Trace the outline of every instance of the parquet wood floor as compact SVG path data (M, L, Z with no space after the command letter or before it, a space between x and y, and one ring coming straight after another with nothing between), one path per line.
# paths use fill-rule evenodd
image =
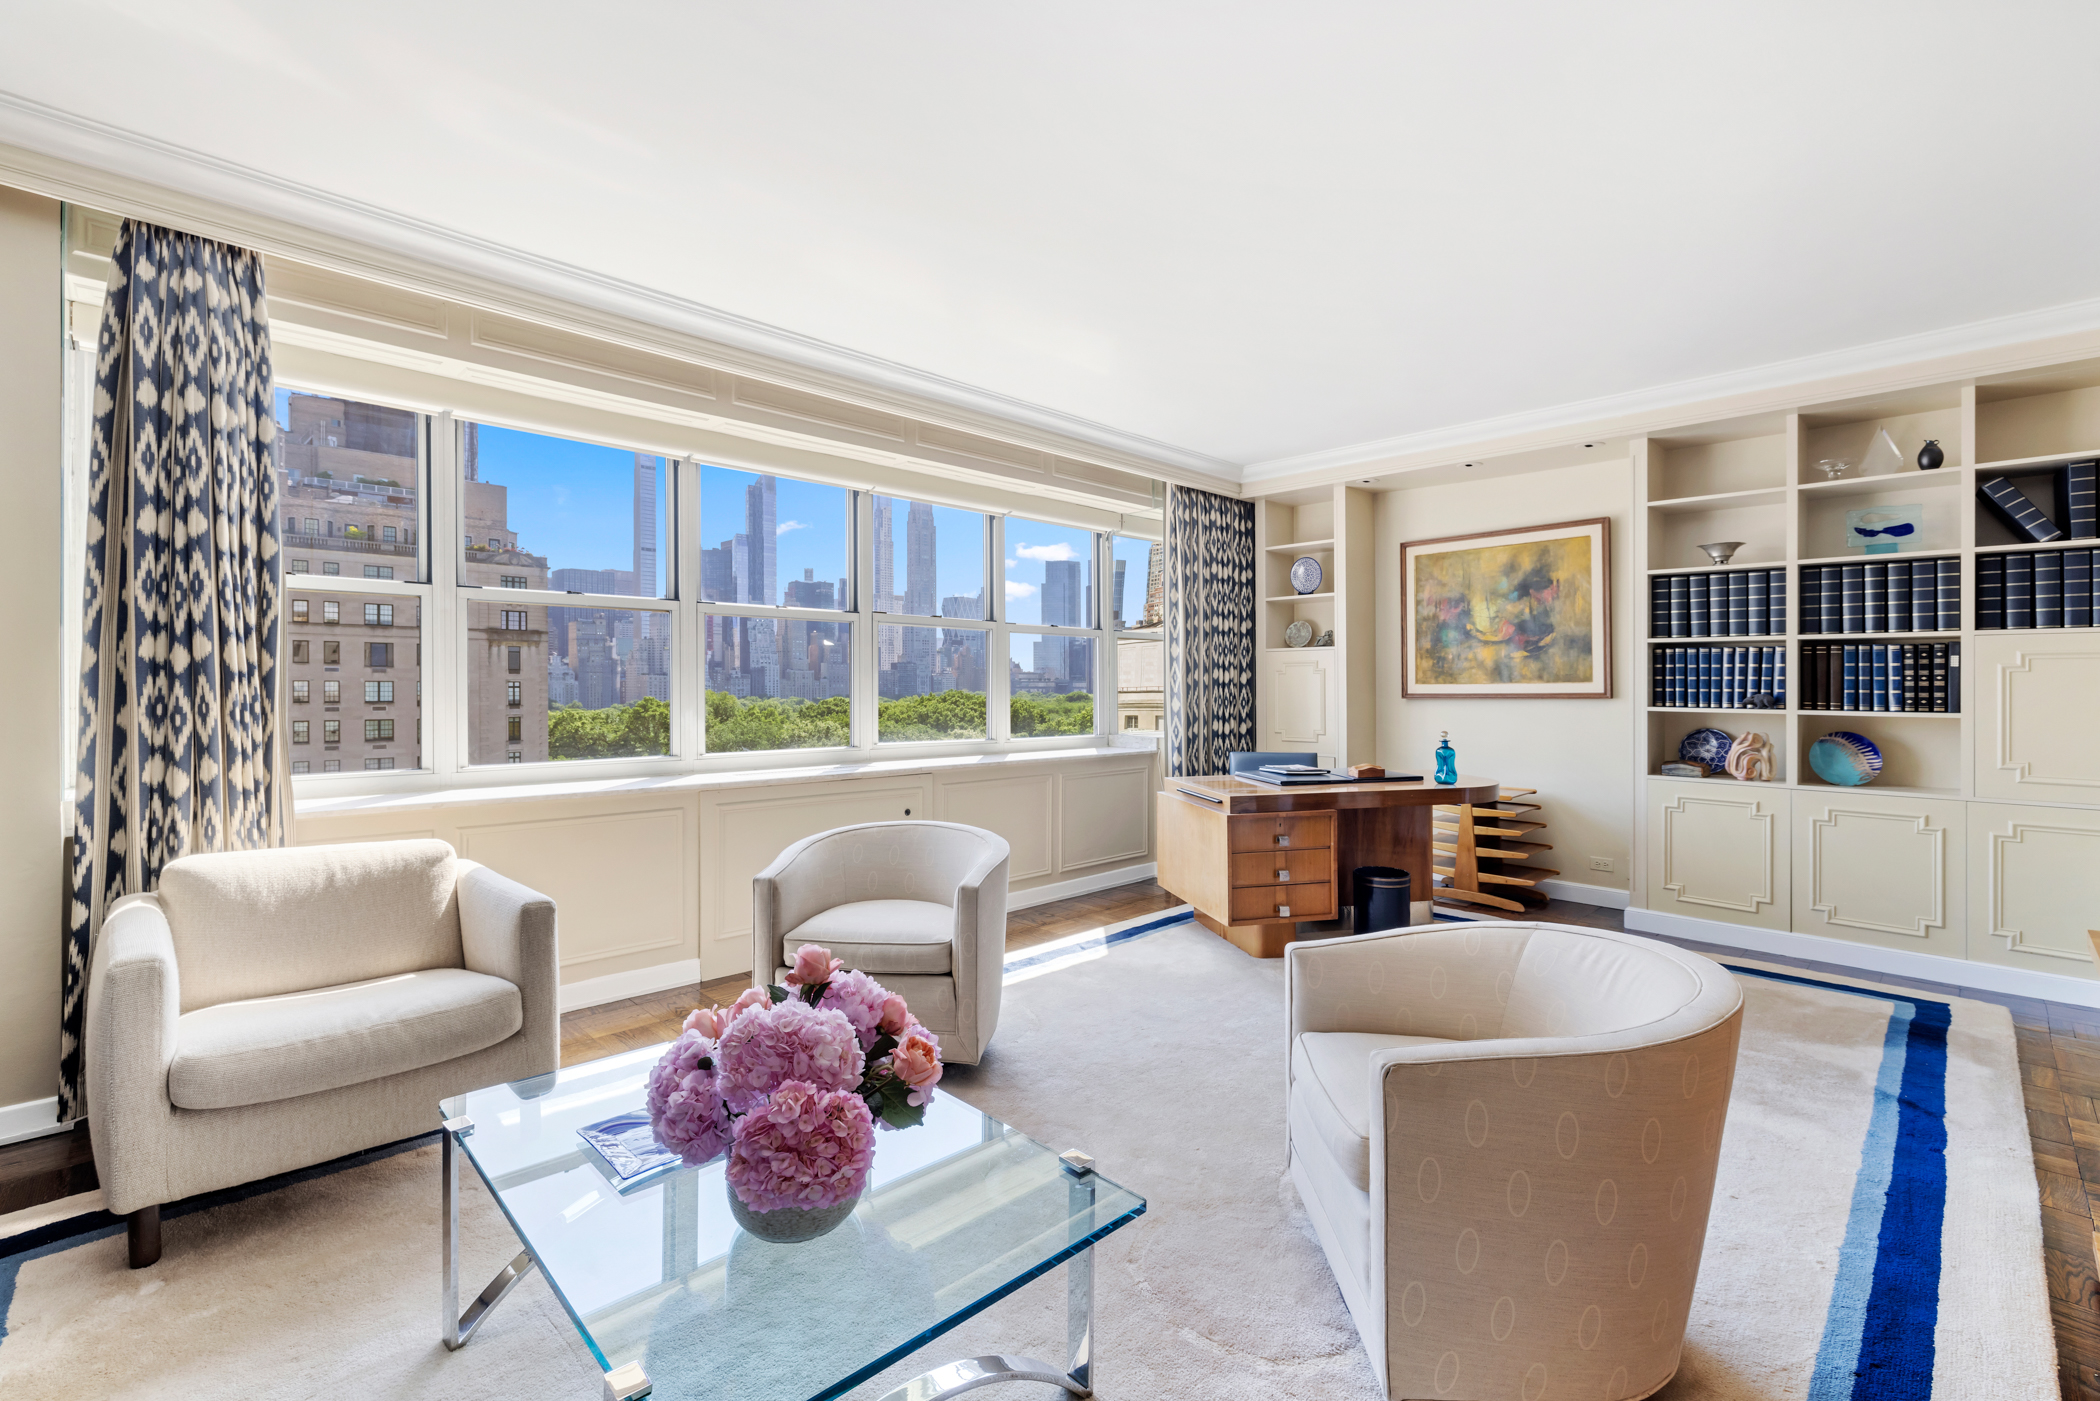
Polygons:
M1877 982L2007 1005L2014 1021L2025 1107L2040 1192L2045 1264L2059 1353L2059 1384L2064 1401L2100 1401L2100 1174L2100 1011L1940 984L1876 975ZM562 1060L565 1065L658 1043L675 1035L686 1013L703 1001L728 1006L749 982L743 974L576 1011L562 1017ZM95 1188L96 1182L87 1133L84 1129L0 1148L0 1215ZM1010 951L1173 906L1177 901L1151 881L1012 912L1007 923ZM1556 900L1536 914L1539 919L1611 929L1623 928L1620 911ZM1842 975L1838 966L1678 941L1708 954L1733 955Z

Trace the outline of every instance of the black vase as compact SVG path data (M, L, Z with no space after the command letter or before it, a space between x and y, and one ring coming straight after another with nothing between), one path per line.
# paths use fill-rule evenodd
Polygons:
M1944 461L1944 453L1936 440L1927 440L1917 456L1917 460L1920 470L1933 470L1942 466Z

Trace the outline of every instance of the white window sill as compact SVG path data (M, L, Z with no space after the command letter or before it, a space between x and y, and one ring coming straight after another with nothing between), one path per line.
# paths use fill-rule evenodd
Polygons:
M895 776L968 768L1123 757L1154 752L1158 746L1151 736L1104 737L1105 742L1082 748L1048 748L934 757L864 760L802 767L735 770L670 775L588 778L536 784L484 785L392 793L298 798L294 809L296 818L371 812L393 812L486 803L581 798L640 793L680 793Z

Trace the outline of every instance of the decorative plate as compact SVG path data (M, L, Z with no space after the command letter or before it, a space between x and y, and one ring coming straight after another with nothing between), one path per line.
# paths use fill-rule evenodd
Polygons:
M1296 592L1302 595L1313 594L1319 587L1325 575L1318 560L1310 555L1297 558L1292 565L1289 577Z
M1708 727L1695 730L1686 736L1680 744L1679 757L1684 760L1703 764L1710 770L1723 770L1735 738L1719 728Z
M1839 731L1828 734L1813 742L1809 755L1810 766L1819 777L1832 784L1840 786L1860 786L1870 782L1882 772L1884 762L1882 754L1870 740L1854 732Z
M1300 648L1307 646L1313 638L1313 628L1310 622L1300 619L1289 624L1284 633L1284 640L1289 647Z

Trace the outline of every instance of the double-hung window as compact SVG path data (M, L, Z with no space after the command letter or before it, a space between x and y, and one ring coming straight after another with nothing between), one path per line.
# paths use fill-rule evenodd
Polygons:
M992 664L993 612L987 590L990 537L985 514L921 501L877 495L872 500L874 555L874 612L885 615L876 627L877 741L884 744L986 738Z

